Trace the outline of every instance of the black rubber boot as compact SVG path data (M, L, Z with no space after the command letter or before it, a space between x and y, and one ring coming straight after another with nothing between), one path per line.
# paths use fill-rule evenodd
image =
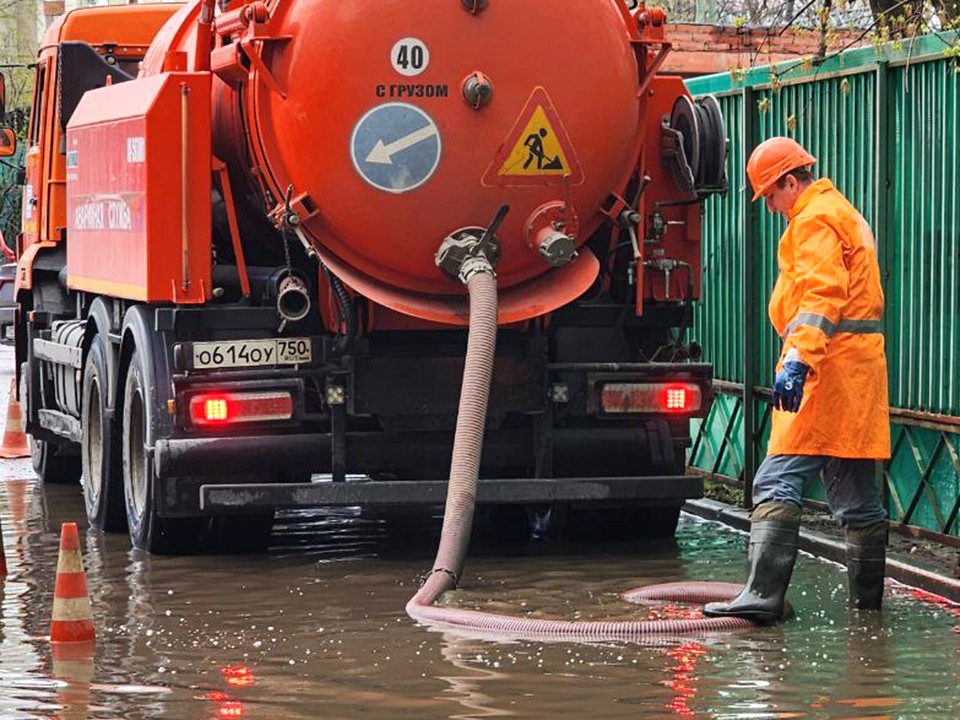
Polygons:
M847 563L849 598L849 606L863 610L877 610L881 609L885 572L885 553L887 538L887 524L885 520L864 528L845 530L847 554Z
M709 617L744 617L760 624L768 624L778 622L784 618L785 597L797 555L800 512L798 507L784 503L770 502L757 507L752 516L749 553L750 573L742 592L730 602L708 603L704 608L704 614Z

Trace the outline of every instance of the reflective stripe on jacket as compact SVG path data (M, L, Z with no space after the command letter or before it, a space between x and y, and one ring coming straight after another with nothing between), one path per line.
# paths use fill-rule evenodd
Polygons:
M800 411L795 414L774 410L769 454L822 455L837 457L884 459L890 455L890 434L885 351L882 331L883 297L875 241L867 222L830 181L822 178L803 191L791 211L789 224L780 241L778 256L780 272L768 309L770 319L784 343L777 371L786 360L799 360L811 367Z

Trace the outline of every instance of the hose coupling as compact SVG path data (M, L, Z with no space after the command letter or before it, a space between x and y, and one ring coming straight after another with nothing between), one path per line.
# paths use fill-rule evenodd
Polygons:
M479 273L495 274L495 269L500 257L500 246L495 233L509 210L509 206L503 205L492 222L488 227L466 227L453 232L444 239L435 256L435 263L446 275L465 284L473 277Z
M536 243L539 249L539 253L546 263L552 267L561 267L571 262L577 255L575 242L573 238L555 230L545 228L536 235Z
M463 284L467 285L473 276L483 273L495 275L494 268L488 259L482 254L466 258L460 268L458 277Z
M277 287L277 310L282 319L288 322L296 322L303 319L309 314L312 302L309 291L304 281L295 274L286 274L280 281Z
M555 200L542 205L534 211L525 223L524 233L527 244L534 251L550 266L555 268L570 264L577 256L577 244L576 239L579 229L579 220L575 209L565 201Z

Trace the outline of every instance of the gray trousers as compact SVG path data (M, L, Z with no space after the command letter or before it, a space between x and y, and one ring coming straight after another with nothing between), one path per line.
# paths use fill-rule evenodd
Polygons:
M875 475L876 461L870 460L836 458L823 456L787 455L768 455L759 467L753 483L753 502L755 507L766 502L776 501L802 507L804 487L822 471L829 506L840 527L847 529L860 529L885 520L887 516L882 504L881 494Z

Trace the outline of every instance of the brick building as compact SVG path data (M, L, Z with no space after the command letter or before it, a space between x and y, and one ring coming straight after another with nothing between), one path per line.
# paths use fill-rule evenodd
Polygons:
M673 50L666 60L663 72L687 77L717 73L792 60L816 55L821 40L817 31L799 28L784 31L779 28L741 28L696 24L669 24L665 35L673 44ZM869 43L869 37L862 37L862 30L832 31L827 38L827 54L844 48Z

